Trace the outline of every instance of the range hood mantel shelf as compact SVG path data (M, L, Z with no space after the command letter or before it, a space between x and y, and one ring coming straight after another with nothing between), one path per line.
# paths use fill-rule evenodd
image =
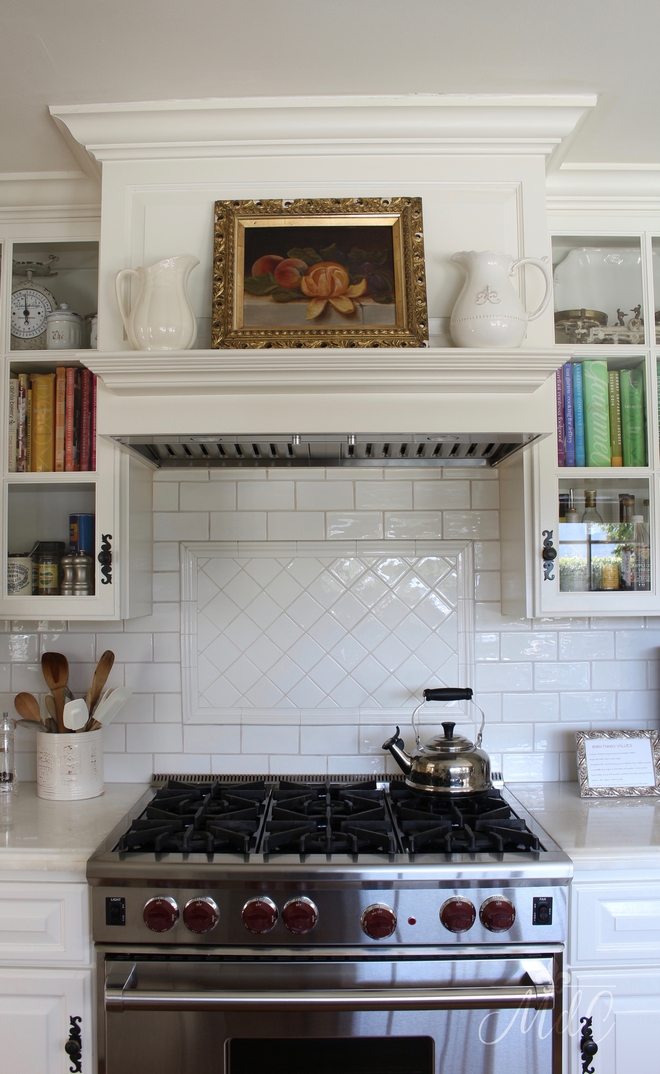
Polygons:
M565 360L556 347L542 349L495 351L456 348L384 349L335 348L308 350L271 349L164 352L78 352L76 358L101 377L108 391L121 396L243 395L247 394L400 393L449 393L479 395L531 395L538 390Z

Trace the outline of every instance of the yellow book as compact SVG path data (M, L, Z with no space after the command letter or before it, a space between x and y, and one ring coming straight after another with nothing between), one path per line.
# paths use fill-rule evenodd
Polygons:
M54 467L54 399L55 373L50 374L33 374L31 378L32 388L31 455L31 472L52 472Z
M55 373L55 415L54 422L55 434L54 457L54 468L56 472L64 472L65 468L65 413L66 367L57 367Z

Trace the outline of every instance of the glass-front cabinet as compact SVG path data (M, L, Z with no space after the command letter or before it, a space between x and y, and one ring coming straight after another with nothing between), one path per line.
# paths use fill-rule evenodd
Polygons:
M658 571L657 483L660 472L658 449L658 376L660 353L657 342L660 300L660 238L646 232L609 234L560 233L553 236L555 339L563 361L553 382L557 434L534 446L532 455L533 535L534 557L532 599L527 608L534 615L636 615L660 613L660 581Z
M0 533L0 616L17 621L119 619L151 611L151 472L145 465L123 453L116 445L96 435L97 380L80 359L86 349L95 348L98 283L98 246L96 222L54 224L50 238L35 236L36 224L8 226L2 241L2 268L0 317L1 402L4 414L2 457L2 527Z

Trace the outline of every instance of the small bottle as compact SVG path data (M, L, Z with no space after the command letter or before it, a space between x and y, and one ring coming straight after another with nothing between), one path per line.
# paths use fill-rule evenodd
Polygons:
M649 591L651 575L650 566L650 543L649 526L642 515L633 515L632 520L635 531L634 544L635 552L634 587L636 591Z
M17 790L17 783L15 767L14 736L15 722L7 712L3 712L0 724L0 794L5 794Z
M567 505L565 519L567 523L575 523L579 522L579 518L577 510L575 508L574 493L573 489L570 489L568 495L568 503Z
M585 500L585 509L582 515L581 522L594 523L598 525L603 525L603 519L597 510L597 490L589 490L584 492Z

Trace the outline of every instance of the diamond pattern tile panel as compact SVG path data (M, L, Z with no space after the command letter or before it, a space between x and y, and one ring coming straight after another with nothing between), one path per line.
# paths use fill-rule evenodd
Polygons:
M428 684L456 685L459 672L460 604L457 597L458 555L345 555L337 557L300 554L293 544L291 556L283 556L281 543L271 557L266 549L257 556L231 555L226 551L198 560L196 712L229 716L325 712L394 714L409 710L412 699Z

